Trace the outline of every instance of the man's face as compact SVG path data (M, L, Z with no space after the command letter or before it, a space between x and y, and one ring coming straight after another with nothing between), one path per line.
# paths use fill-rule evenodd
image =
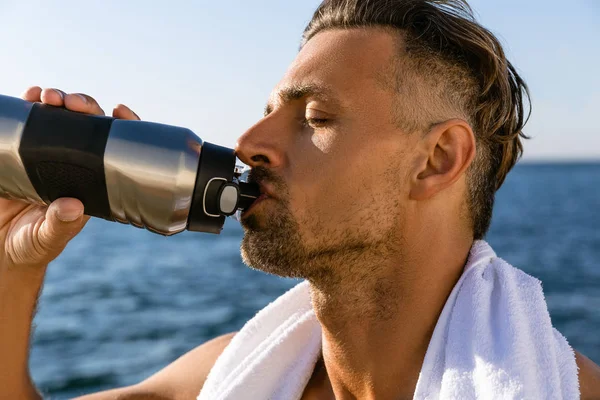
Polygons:
M283 276L313 278L328 273L327 268L357 260L366 253L379 251L404 234L403 209L408 197L407 177L411 151L416 142L413 135L404 134L398 127L394 112L399 100L389 84L393 79L390 67L398 53L398 45L391 33L378 29L326 30L312 38L304 47L270 97L266 115L238 140L238 155L255 168L254 178L275 196L260 202L244 214L242 223L246 232L242 245L242 255L246 263L255 268Z

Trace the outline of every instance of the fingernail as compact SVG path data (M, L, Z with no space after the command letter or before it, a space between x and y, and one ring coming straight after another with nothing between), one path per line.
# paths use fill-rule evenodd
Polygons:
M55 92L59 94L58 95L62 98L60 99L64 100L64 93L61 91L57 89L54 89Z
M67 208L65 209L61 209L57 210L57 218L63 222L72 222L78 219L82 216L82 213L80 209L74 208Z
M87 99L85 98L86 97L80 94L76 94L76 96L77 96L85 103L83 104L87 104Z

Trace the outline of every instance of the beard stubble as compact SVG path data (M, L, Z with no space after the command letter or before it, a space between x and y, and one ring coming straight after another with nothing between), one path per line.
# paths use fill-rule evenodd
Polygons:
M325 228L325 224L320 222L316 215L311 215L309 222L295 218L291 210L289 199L289 190L283 179L264 167L256 167L250 174L249 181L258 183L269 182L274 188L277 199L268 199L269 204L260 205L263 209L248 216L242 222L245 232L241 247L242 261L251 268L282 277L307 279L312 282L328 286L338 283L344 277L351 275L357 280L361 276L366 277L373 274L378 267L380 258L384 257L394 236L387 233L375 238L371 235L344 227L333 227ZM308 224L313 232L320 232L316 247L307 248L303 239L300 227ZM358 264L359 270L355 268Z

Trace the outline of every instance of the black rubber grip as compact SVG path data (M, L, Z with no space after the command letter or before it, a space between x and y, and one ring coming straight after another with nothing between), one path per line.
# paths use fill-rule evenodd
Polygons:
M106 185L104 167L104 154L113 118L82 114L51 106L36 103L33 107L24 129L19 149L21 158L30 180L38 194L45 202L49 203L59 198L70 197L80 199L85 207L85 214L106 219L112 220Z

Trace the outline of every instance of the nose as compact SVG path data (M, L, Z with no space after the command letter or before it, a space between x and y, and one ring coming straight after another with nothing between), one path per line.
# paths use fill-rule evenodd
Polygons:
M285 157L285 127L278 124L277 119L271 114L261 120L238 138L235 148L238 158L250 167L254 168L259 166L269 168L277 168L283 165Z

